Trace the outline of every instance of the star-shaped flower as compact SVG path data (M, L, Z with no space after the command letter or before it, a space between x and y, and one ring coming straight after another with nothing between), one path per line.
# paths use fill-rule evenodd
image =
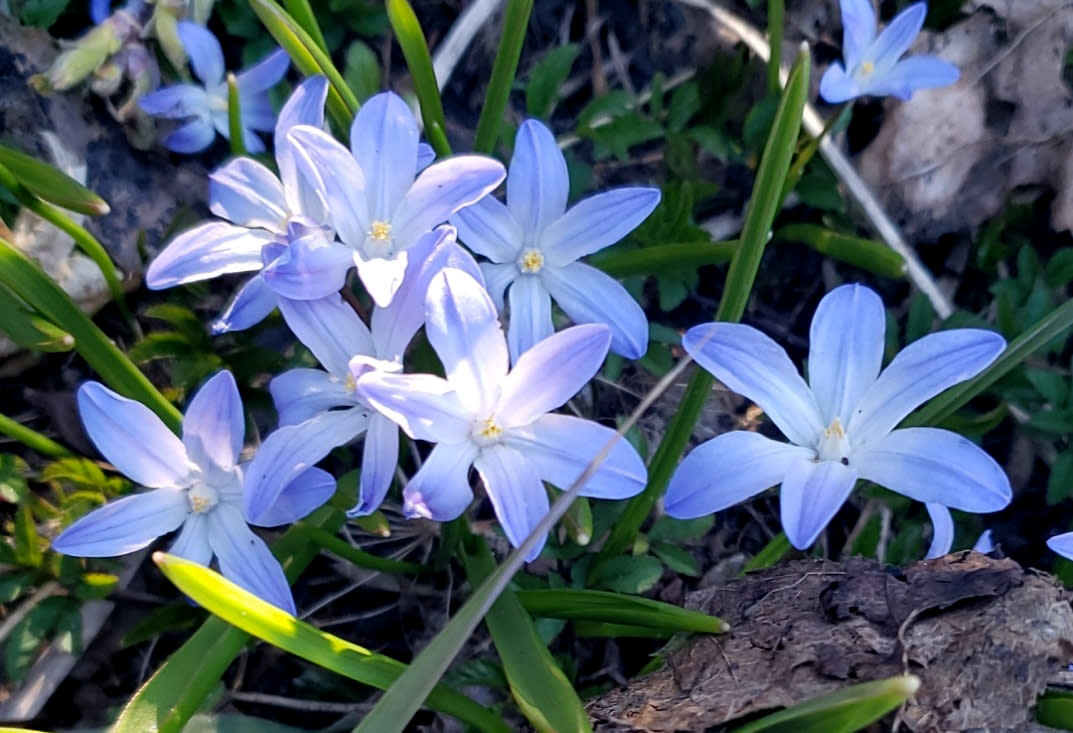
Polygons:
M152 116L177 119L194 118L168 135L163 144L172 151L182 153L196 153L208 148L214 140L217 132L229 140L230 133L228 118L228 93L223 54L219 42L209 30L194 23L182 21L177 24L178 34L187 53L192 69L203 85L181 84L166 87L141 97L139 104L144 111ZM245 149L255 153L264 152L264 144L252 131L272 131L276 118L267 91L282 78L289 66L289 56L281 49L277 49L252 67L236 76Z
M285 255L264 269L264 276L279 294L297 300L318 299L341 289L349 269L356 266L358 277L378 306L387 306L400 286L406 270L407 252L421 237L462 208L482 198L502 182L506 172L499 162L481 155L458 155L434 163L418 174L419 131L411 110L401 98L389 91L370 98L357 113L351 128L349 151L323 130L297 125L289 134L299 152L298 163L327 203L331 222L341 242L289 248Z
M412 437L437 444L404 489L405 513L442 521L457 518L473 500L468 475L470 466L476 467L508 539L517 547L549 510L549 500L543 481L561 488L569 487L615 434L610 428L576 417L551 413L590 381L605 358L612 336L603 324L578 325L546 338L521 356L509 372L507 346L491 297L472 276L450 267L435 277L428 291L426 334L444 367L447 379L425 374L405 375L372 370L357 379L358 393ZM617 499L635 495L643 489L647 477L644 462L628 443L621 439L581 492L585 496ZM542 542L527 559L534 559L542 547Z
M648 349L648 324L643 310L619 283L602 272L577 260L618 242L648 217L660 201L660 190L647 187L622 187L586 198L567 210L569 183L566 161L550 131L537 120L526 120L518 131L507 178L506 205L489 196L457 213L452 220L459 230L459 237L468 247L492 261L484 267L491 294L502 312L506 288L510 307L508 337L512 360L554 331L550 302L554 300L575 323L605 323L612 331L612 351L636 360Z
M995 512L1010 502L1011 486L1001 467L978 446L950 431L927 427L893 429L915 408L949 387L973 377L993 361L1006 346L1002 336L987 330L959 329L933 333L907 346L881 373L885 322L883 303L874 292L860 285L846 285L829 292L818 306L811 327L807 385L784 350L758 330L742 324L714 323L692 327L683 338L684 349L701 365L732 390L753 400L790 441L778 442L753 432L734 431L705 442L687 455L672 478L665 499L666 513L675 518L696 518L728 507L780 483L782 527L793 545L801 550L812 544L849 495L859 477L917 500L971 512Z
M207 566L214 555L224 576L267 601L293 614L295 607L284 572L265 543L248 528L242 509L243 492L249 489L239 457L244 438L245 422L240 397L231 373L217 372L192 398L184 418L181 441L144 405L123 397L96 382L87 382L78 390L78 405L87 433L104 457L125 475L153 491L123 497L77 520L54 540L51 547L61 553L83 557L112 557L142 549L163 534L182 528L169 552ZM287 484L255 524L272 527L298 520L327 500L335 490L335 479L320 469L292 465Z
M915 3L896 16L884 30L877 35L877 19L870 0L840 0L843 26L843 49L845 64L833 62L820 80L820 96L829 103L840 103L859 96L893 96L908 100L916 90L952 85L959 79L959 71L953 64L933 56L918 56L901 60L921 30L927 11L926 2Z

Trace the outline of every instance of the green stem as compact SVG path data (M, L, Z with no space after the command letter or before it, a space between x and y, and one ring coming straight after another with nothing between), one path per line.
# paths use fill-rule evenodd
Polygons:
M768 32L770 48L770 53L767 78L768 94L773 96L779 94L781 87L780 81L781 61L781 54L784 32L784 0L768 0Z
M431 568L424 565L385 558L369 553L354 547L334 534L320 528L311 526L301 521L294 525L313 542L328 551L356 566L393 574L412 574L416 575L427 574L434 572Z
M239 91L236 76L229 71L227 75L228 97L228 125L230 149L234 156L244 156L248 154L245 146L243 128L242 124Z
M44 435L0 413L0 432L25 445L36 452L55 458L73 457L75 454L63 446Z
M491 154L494 150L503 116L516 72L534 0L510 0L507 7L503 24L503 33L494 63L485 100L478 123L474 143L474 152Z

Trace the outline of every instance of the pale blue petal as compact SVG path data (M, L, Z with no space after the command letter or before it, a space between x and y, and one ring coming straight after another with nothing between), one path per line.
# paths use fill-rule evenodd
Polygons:
M459 155L432 164L421 173L391 216L394 244L397 249L403 250L413 245L418 237L440 224L445 222L460 209L476 202L496 188L505 176L505 170L499 162L491 158L478 155Z
M545 267L540 273L541 280L553 299L575 323L603 323L611 329L612 337L611 351L630 359L639 359L648 349L648 322L643 310L621 284L603 272L583 263L575 262L562 267Z
M276 527L300 520L328 501L336 490L336 480L327 472L317 468L310 468L297 476L285 486L273 504L263 513L255 524L264 527Z
M243 446L245 430L245 419L242 402L233 375L224 369L204 383L191 400L184 417L182 438L189 458L205 472L210 473L214 467L228 472L235 466Z
M398 428L392 421L382 415L373 415L370 420L369 427L365 434L362 459L358 503L346 513L352 517L368 515L377 510L383 501L391 485L398 462L399 443Z
M669 516L679 519L690 519L708 515L733 506L781 483L792 466L812 455L809 449L769 439L757 433L746 431L735 431L722 434L699 445L686 455L670 480L664 499L664 509Z
M507 177L507 203L513 216L521 230L536 235L565 212L569 188L568 170L565 159L549 129L537 120L529 119L519 127L516 137L514 150Z
M501 314L505 309L505 289L521 275L521 271L515 262L501 264L482 262L480 266L481 272L485 280L487 291L498 309Z
M341 380L322 370L301 368L285 371L271 380L269 388L278 413L280 426L299 424L333 408L347 407L356 405L355 392L347 388Z
M1052 537L1047 540L1047 546L1056 553L1068 559L1073 560L1073 532L1070 532Z
M282 427L268 436L244 471L243 512L250 522L259 523L263 516L269 515L273 505L287 485L300 474L312 467L336 447L351 442L367 428L368 414L359 408L327 412L301 424Z
M404 504L403 511L408 518L421 517L438 521L447 521L457 518L469 505L473 498L468 476L470 467L478 455L478 449L471 441L453 444L442 444L435 446L418 471L409 481L403 491Z
M809 383L821 412L823 425L830 425L837 416L843 426L847 424L854 408L866 390L873 384L881 369L884 347L885 313L882 301L874 291L861 285L844 285L829 292L821 301L814 315L810 330L810 350L808 360Z
M955 530L952 516L949 510L945 505L928 501L925 505L933 526L932 537L925 559L931 559L943 556L949 553L953 545Z
M328 239L321 230L292 240L280 256L263 268L261 275L267 285L284 298L296 300L315 300L325 298L336 293L344 286L349 269L354 265L352 249Z
M426 143L421 142L418 146L417 165L416 174L428 167L436 159L436 154L433 148Z
M357 385L358 394L380 412L398 425L412 438L436 442L456 443L465 439L470 434L476 415L462 405L453 387L444 379L430 375L416 374L401 375L382 372L369 372L359 379Z
M560 407L576 394L595 376L606 357L610 341L609 329L599 324L588 324L568 328L540 341L531 349L522 354L503 382L495 414L504 426L525 426L542 415Z
M81 418L87 433L102 455L122 473L137 483L150 487L184 487L189 485L191 468L183 445L179 438L165 426L158 416L141 403L121 396L97 382L86 382L77 391L77 401Z
M111 14L111 0L91 0L89 10L91 22L95 25L101 25Z
M275 292L269 288L258 274L245 283L237 293L227 307L211 325L211 332L216 335L227 332L245 330L260 322L274 310L279 299Z
M191 154L203 151L209 147L215 139L216 131L210 123L202 119L195 119L172 132L164 140L165 147L174 152L186 154Z
M824 428L815 398L784 350L767 336L750 326L722 322L699 325L688 330L682 340L684 348L697 362L731 390L748 398L761 408L790 441L798 445L814 445Z
M350 139L351 151L365 177L368 210L372 219L388 221L414 181L417 168L417 154L420 134L413 113L402 98L391 92L383 92L372 97L362 105L352 123Z
M881 32L875 42L862 56L875 63L877 75L885 73L907 52L923 26L927 11L926 2L918 2L908 7L893 19L889 25Z
M78 520L53 540L51 547L57 552L80 557L109 557L121 555L143 548L160 536L178 528L191 510L184 490L164 488L123 498L105 505Z
M345 379L349 372L349 362L352 357L359 354L374 355L373 342L368 329L350 305L346 303L337 292L320 300L297 301L282 300L280 304L281 313L295 335L314 355L327 371L337 378Z
M287 132L296 125L308 125L321 130L324 125L324 107L329 87L327 79L322 76L314 76L307 79L294 90L280 112L274 129L275 155L288 207L294 213L301 213L312 217L319 223L327 223L323 204L314 189L299 172Z
M236 81L240 93L247 95L266 91L277 84L285 75L290 65L290 59L287 53L282 49L276 49L252 66L237 74ZM264 129L271 130L275 120L271 125Z
M878 96L889 95L908 100L916 90L949 86L957 82L959 75L958 67L940 58L928 56L916 56L899 61L894 67L881 76L877 74L867 85L866 93Z
M225 70L224 60L221 47L215 36L206 28L191 22L179 21L177 25L177 32L193 71L206 88L213 88L223 83Z
M190 513L187 517L178 536L168 550L170 554L187 559L198 564L206 567L210 564L213 554L208 538L208 523L207 518L204 514Z
M407 252L402 251L389 258L378 257L367 259L359 252L353 253L352 260L360 280L368 293L378 307L386 307L390 305L396 293L402 285L409 261Z
M520 452L511 447L500 444L484 448L474 461L474 466L480 475L505 535L514 547L519 547L549 510L549 500L540 475L531 461ZM526 556L526 561L530 562L538 557L546 541L546 534Z
M853 465L863 478L918 501L940 503L951 508L969 512L982 513L998 511L1010 502L1012 494L1008 478L996 461L978 446L956 433L935 428L921 427L896 430L851 457Z
M996 332L974 329L959 329L930 334L910 344L897 355L862 397L847 427L847 431L858 448L882 437L924 402L950 387L973 377L987 367L1005 348L1005 340Z
M494 305L480 283L463 271L448 268L432 279L427 296L426 315L426 333L430 343L442 362L448 381L457 392L457 398L472 412L487 412L495 401L499 387L508 370L507 344Z
M299 170L324 199L330 213L331 223L342 241L353 247L361 247L368 236L370 219L365 194L365 177L350 151L321 129L305 125L296 125L287 133Z
M577 203L561 217L550 223L540 236L539 247L545 256L547 266L564 266L582 257L603 249L619 241L643 222L658 205L661 195L659 189L642 187L624 187L591 196Z
M861 59L866 50L876 38L877 21L871 0L840 0L843 31L843 52L846 65L850 68L855 68Z
M800 550L806 549L813 544L819 535L843 505L853 488L858 476L857 471L836 461L815 461L802 457L793 462L783 480L780 495L780 512L783 529L792 546Z
M288 212L281 183L269 169L250 158L240 157L232 160L209 175L210 210L216 215L242 227L257 227L273 232L281 232Z
M856 82L846 71L842 64L833 61L826 70L820 80L819 93L823 100L830 104L838 104L860 96L864 93L858 86Z
M543 480L563 490L568 490L617 433L612 429L588 420L561 414L546 414L525 428L513 428L505 433L503 442L515 448L533 464ZM607 499L620 499L634 496L644 488L647 478L644 462L626 439L618 439L607 456L581 491L582 496Z
M988 554L995 550L995 545L994 543L991 529L985 529L978 538L972 549L977 552Z
M522 229L508 208L492 196L486 196L472 205L462 209L451 218L451 222L458 228L459 237L471 250L497 263L515 262L521 254L524 237Z
M161 88L139 98L138 103L143 112L151 116L169 119L177 119L191 117L203 117L209 114L210 108L209 100L205 90L200 87L186 84L181 84Z
M261 266L261 248L272 241L272 235L267 232L252 230L218 221L211 221L199 225L176 236L150 264L145 275L146 286L152 289L160 289L234 273L258 270Z
M291 614L295 614L296 610L288 582L282 568L265 543L249 529L237 507L220 503L208 515L209 530L208 535L210 544L219 562L221 574L232 582L262 599Z
M554 328L551 311L551 297L539 278L533 275L522 275L516 279L507 294L509 303L509 315L507 336L511 362L516 363L520 356L554 333Z

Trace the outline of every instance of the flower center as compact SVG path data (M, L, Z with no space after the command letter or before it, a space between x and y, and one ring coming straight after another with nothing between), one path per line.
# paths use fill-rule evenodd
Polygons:
M518 264L522 272L528 274L534 274L540 271L544 265L544 256L539 250L530 248L524 251L518 259Z
M829 427L825 429L816 446L816 461L837 461L849 466L850 442L838 417L835 417Z
M859 73L864 76L869 76L874 73L875 69L875 63L869 60L864 60L859 66Z
M199 514L204 514L211 510L219 501L219 496L217 490L202 481L197 481L188 491L188 499L192 512Z
M356 380L353 374L348 373L345 379L344 386L348 393L354 393L356 389Z
M472 434L473 439L480 445L483 446L496 443L502 435L503 430L495 421L494 417L490 417L476 421Z
M388 222L378 220L372 222L368 237L382 243L390 242L392 231L392 225Z

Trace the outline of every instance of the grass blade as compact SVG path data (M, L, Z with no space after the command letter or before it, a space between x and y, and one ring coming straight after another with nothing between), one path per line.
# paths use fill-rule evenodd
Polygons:
M901 278L906 277L906 264L901 255L878 241L838 233L819 225L806 223L788 225L779 229L775 234L773 241L780 242L800 242L806 244L822 254L884 277Z
M519 590L515 595L527 612L534 616L579 621L603 622L658 629L674 632L691 633L724 633L730 626L721 619L704 613L645 598L604 591L575 589Z
M619 251L613 249L594 254L588 258L588 263L602 270L611 277L622 278L638 275L643 276L669 272L692 271L701 266L723 264L731 260L738 246L738 242L733 240L721 242L697 242L662 244L658 246Z
M494 151L503 117L517 70L521 52L534 0L509 0L503 23L503 33L494 62L485 99L478 122L473 147L474 152L490 154Z
M97 194L55 167L7 146L0 145L0 165L4 166L29 192L40 198L61 208L88 216L100 216L110 212L110 206Z
M227 76L228 100L228 128L231 153L235 156L245 156L247 152L245 145L241 115L241 106L237 81L234 73L228 72Z
M411 5L407 0L388 0L387 5L388 18L404 56L420 105L426 137L439 156L451 155L451 149L445 137L446 124L440 95L426 39Z

